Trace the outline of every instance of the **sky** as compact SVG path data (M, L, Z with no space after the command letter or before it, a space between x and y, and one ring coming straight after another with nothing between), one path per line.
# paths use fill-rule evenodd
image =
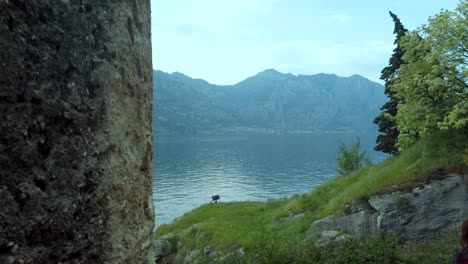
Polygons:
M152 12L152 48L153 68L167 72L181 72L193 78L200 78L214 84L225 85L237 83L266 69L275 69L284 73L301 74L332 73L342 76L361 75L372 80L382 83L379 79L381 69L387 65L394 46L393 22L387 11L395 13L407 29L412 30L426 23L428 18L445 9L454 10L459 0L356 0L352 1L340 0L151 0Z

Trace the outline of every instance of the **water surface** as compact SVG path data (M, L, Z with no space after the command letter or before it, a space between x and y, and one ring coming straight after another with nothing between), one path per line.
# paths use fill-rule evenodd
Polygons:
M211 196L217 194L221 196L221 202L234 201L264 201L268 199L277 199L307 192L320 184L336 175L336 158L339 143L352 144L356 139L356 135L350 134L302 134L281 136L273 135L266 135L235 137L200 138L184 139L160 139L155 141L154 178L154 199L156 211L156 225L170 222L175 218L203 204L211 202ZM375 135L360 135L362 145L374 162L385 158L383 154L372 151L375 140Z

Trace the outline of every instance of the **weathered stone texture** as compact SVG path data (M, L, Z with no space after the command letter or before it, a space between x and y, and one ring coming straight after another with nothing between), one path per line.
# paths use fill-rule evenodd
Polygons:
M395 235L402 241L436 237L442 232L445 232L455 224L461 223L468 215L468 176L451 174L442 179L438 179L408 191L399 191L387 194L373 196L355 206L349 206L340 214L332 215L312 223L308 234L318 233L330 230L340 230L355 235L376 235L380 233L385 233Z
M0 263L145 263L148 258L154 222L154 215L151 198L152 170L152 78L150 32L150 0L104 0L100 1L80 0L0 0Z

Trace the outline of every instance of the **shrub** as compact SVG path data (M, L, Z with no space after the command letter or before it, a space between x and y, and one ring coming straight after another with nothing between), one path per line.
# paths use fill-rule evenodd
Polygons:
M338 167L337 172L341 175L347 175L355 171L364 166L369 166L371 163L370 159L366 155L365 151L360 152L361 146L359 137L357 137L356 143L352 145L349 149L345 144L340 144L338 151L338 158L337 156Z

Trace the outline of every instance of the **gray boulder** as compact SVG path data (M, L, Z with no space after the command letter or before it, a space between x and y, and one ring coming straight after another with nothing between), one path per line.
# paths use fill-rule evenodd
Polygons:
M209 246L205 246L203 249L203 253L206 255L208 255L212 252L212 248Z
M275 220L274 221L275 224L279 224L292 221L299 219L301 219L305 217L304 213L299 213L301 214L291 214L286 217L282 217Z
M438 179L407 191L398 191L387 194L373 196L357 205L345 205L343 212L313 222L307 234L315 234L330 230L340 230L353 235L376 235L380 233L387 233L399 237L401 241L405 241L436 236L454 224L458 223L468 216L468 184L465 176L451 174L444 178Z
M349 235L343 234L340 233L340 232L333 230L326 230L328 231L323 231L319 236L315 243L317 246L321 246L326 245L333 242L334 243L341 243L346 241L349 237Z
M208 257L211 258L217 258L219 255L218 251L213 250L209 253Z
M162 259L177 252L177 248L174 244L173 239L172 241L173 235L174 234L169 233L167 234L162 236L156 240L153 247L154 247L154 254L157 262Z
M195 263L195 260L201 255L201 251L197 249L192 251L191 251L185 256L184 263Z
M316 241L316 245L321 246L319 245L324 245L330 243L334 241L337 236L338 238L339 232L332 230L328 231L323 231L320 236L320 238Z

